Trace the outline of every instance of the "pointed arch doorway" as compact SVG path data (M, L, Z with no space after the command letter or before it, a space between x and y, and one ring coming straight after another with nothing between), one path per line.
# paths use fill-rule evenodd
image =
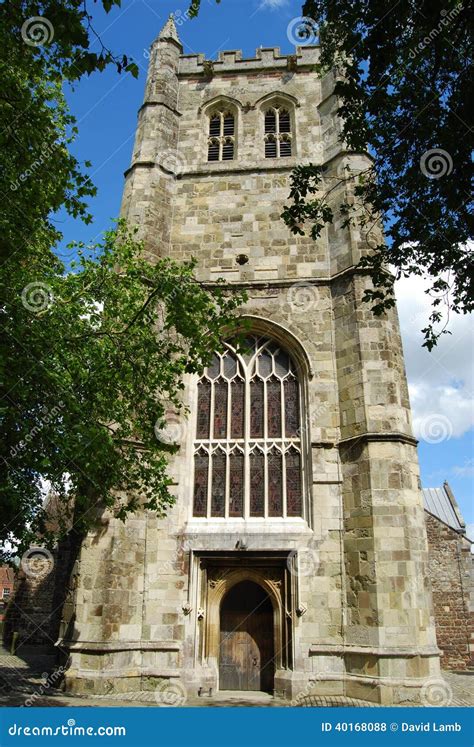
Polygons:
M219 690L262 691L272 693L274 688L275 655L274 646L274 615L273 606L268 595L258 583L246 580L235 584L226 594L222 600L220 611L219 682Z

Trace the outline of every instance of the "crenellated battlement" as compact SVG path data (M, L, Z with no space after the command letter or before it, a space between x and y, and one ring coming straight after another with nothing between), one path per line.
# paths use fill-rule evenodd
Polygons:
M242 58L242 50L227 50L219 52L217 60L206 60L205 54L180 55L179 75L200 75L206 70L206 64L212 66L212 74L259 71L271 69L288 70L300 70L305 67L312 67L319 61L320 53L320 46L296 46L294 54L281 55L279 47L257 48L254 58Z

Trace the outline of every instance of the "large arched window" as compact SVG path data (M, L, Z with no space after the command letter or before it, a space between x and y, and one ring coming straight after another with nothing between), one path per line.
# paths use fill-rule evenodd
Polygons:
M296 367L289 354L273 341L252 335L245 340L245 351L241 354L229 343L221 353L216 353L198 385L197 421L195 446L193 516L198 517L244 518L261 517L302 517L303 491L300 428L300 388Z

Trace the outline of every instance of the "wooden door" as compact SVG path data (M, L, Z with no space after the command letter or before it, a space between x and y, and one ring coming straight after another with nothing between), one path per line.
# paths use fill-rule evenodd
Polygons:
M268 597L261 587L252 582L241 582L231 589L223 601L221 611L219 673L221 690L263 691L272 692L274 674L273 608Z

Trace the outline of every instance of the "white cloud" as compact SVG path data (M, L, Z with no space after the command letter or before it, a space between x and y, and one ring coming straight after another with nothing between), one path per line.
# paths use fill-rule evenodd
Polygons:
M259 9L277 9L282 7L288 4L288 0L260 0Z
M464 465L460 466L455 465L452 469L453 474L457 477L464 478L474 477L474 460L470 458Z
M474 371L472 315L452 315L448 327L452 334L442 336L437 345L431 352L422 347L423 337L420 330L427 325L432 300L425 292L427 284L421 277L411 277L395 283L412 409L415 435L425 441L437 443L447 438L463 436L474 424Z

